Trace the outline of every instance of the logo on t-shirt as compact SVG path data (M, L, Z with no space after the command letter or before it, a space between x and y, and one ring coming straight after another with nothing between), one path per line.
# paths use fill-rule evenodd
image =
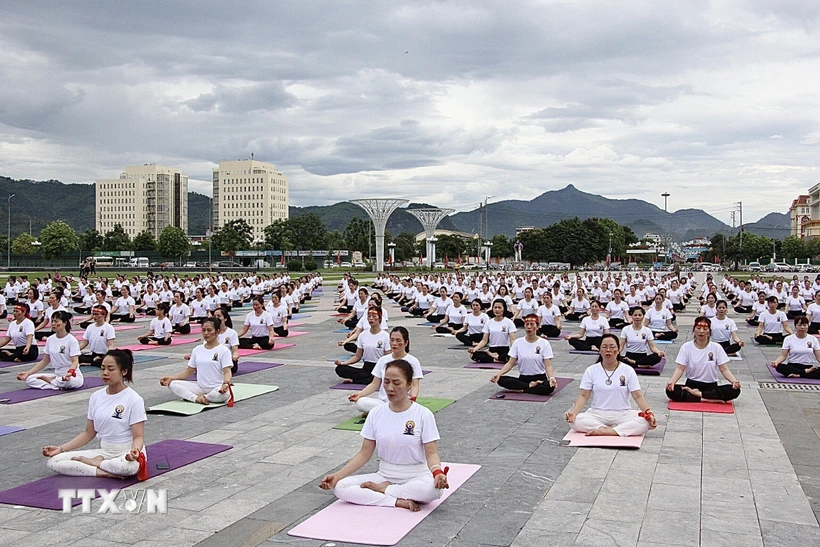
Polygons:
M811 341L807 341L807 346L808 348L812 348L813 346L812 347L812 343Z
M383 342L384 341L380 340L377 343L377 348L382 348L383 346Z
M709 352L708 355L708 360L710 361L714 361L714 354L711 352Z
M645 340L646 338L646 333L642 333L641 336L641 338Z
M508 332L507 331L507 327L506 326L502 326L501 328L501 332L504 333Z
M541 353L541 348L540 346L536 346L535 349L535 353L538 355L542 354Z
M60 354L64 354L67 346L63 345L61 347L60 345L59 352Z
M623 375L619 377L619 382L621 387L625 387L626 385L626 379Z
M415 425L414 421L410 420L405 423L405 429L403 434L406 435L414 436Z
M212 357L212 361L219 361L219 359L218 352L215 352Z
M125 408L121 405L117 405L115 408L114 413L111 417L117 419L122 419L122 415L124 412Z

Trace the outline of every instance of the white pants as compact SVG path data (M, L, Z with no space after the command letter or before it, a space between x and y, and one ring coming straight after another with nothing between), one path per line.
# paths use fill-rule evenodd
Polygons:
M575 421L571 424L571 428L576 431L583 433L587 433L595 429L606 427L611 427L622 437L629 436L644 435L649 429L649 422L642 417L638 416L638 411L634 410L614 411L608 411L595 409L591 409L577 415Z
M427 503L441 498L441 490L436 489L434 479L426 464L399 465L381 461L378 473L350 476L338 482L334 489L334 494L341 500L360 505L383 506L395 506L397 499L408 499L420 503ZM375 483L390 482L384 494L365 488L361 488L361 483L371 481Z
M77 376L71 377L66 381L63 381L62 376L55 376L52 374L45 374L39 373L33 374L26 378L25 383L29 388L38 389L65 390L77 389L83 386L84 379L82 374L78 367L75 371ZM38 378L41 376L53 377L52 381L45 381Z
M368 413L375 408L386 403L377 397L363 397L356 401L355 405L358 410L363 413Z
M196 402L197 396L204 395L208 401L215 403L227 402L230 398L230 390L226 390L225 393L220 393L221 385L217 386L207 393L196 381L174 380L168 386L173 393L185 400L192 402Z
M78 456L89 458L103 457L104 461L100 464L99 468L111 474L123 477L130 477L137 474L139 467L138 461L126 461L125 456L131 449L132 443L108 443L101 440L101 447L97 449L80 450L61 453L49 458L47 465L49 469L58 474L72 476L97 476L97 468L71 459ZM141 450L145 455L145 447Z

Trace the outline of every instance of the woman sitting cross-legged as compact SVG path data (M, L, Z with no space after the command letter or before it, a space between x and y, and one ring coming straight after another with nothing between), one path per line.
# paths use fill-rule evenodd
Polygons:
M339 499L355 504L388 507L399 507L418 512L420 503L428 503L441 498L441 490L449 487L447 481L447 469L442 469L436 442L440 438L432 411L411 400L410 391L415 368L403 360L393 360L387 364L384 370L383 384L387 397L387 404L378 405L369 412L361 433L364 439L360 451L340 470L323 478L319 487L325 490L332 490ZM378 452L380 461L378 473L350 476L370 461L374 452Z
M581 391L572 408L564 415L573 430L593 436L627 436L642 435L657 426L657 422L644 397L636 374L633 368L619 361L619 340L614 334L605 334L600 343L600 355L597 363L587 368L581 381ZM640 412L631 409L630 395L640 408ZM591 408L585 412L581 412L591 396L592 400Z
M685 343L681 348L676 359L677 367L666 387L666 394L670 400L685 402L725 402L737 398L740 393L741 386L727 366L729 360L722 346L710 340L711 334L711 321L700 315L694 322L694 340ZM718 385L717 380L718 370L730 384ZM676 383L685 373L688 378L683 386Z
M657 364L665 357L665 353L659 350L654 343L654 336L651 330L643 325L644 319L644 311L642 307L634 307L632 311L632 324L623 328L621 335L621 346L625 353L621 360L631 366L639 368L650 368Z
M354 356L344 361L338 360L334 361L336 374L344 379L344 383L369 384L373 379L372 372L378 360L390 352L390 335L385 331L381 329L382 312L380 308L371 307L367 313L367 318L370 329L366 331L361 332L356 340L356 352ZM362 369L350 366L363 360Z
M508 390L541 395L549 395L556 389L557 383L551 364L553 353L550 343L538 335L539 317L533 313L524 318L525 337L514 340L509 355L509 360L499 372L493 375L490 381ZM504 376L517 365L519 370L519 378Z
M47 463L49 469L61 475L121 478L139 475L140 480L147 479L146 453L144 443L144 426L146 415L143 398L125 384L133 381L133 358L130 351L116 349L108 352L103 360L101 374L106 388L97 391L89 398L87 420L85 430L75 438L58 446L44 446L41 453L49 459ZM100 449L77 450L92 441L97 436L100 440Z
M761 345L781 345L785 337L784 332L789 335L794 334L787 322L788 319L785 313L777 309L778 305L778 298L775 296L771 296L766 299L767 306L767 310L762 312L758 317L758 326L755 333L754 338L757 343Z
M505 300L497 299L492 303L493 318L484 324L482 340L475 346L467 350L473 361L489 363L494 361L507 362L510 347L515 338L516 327L513 321L505 316L507 309Z
M575 351L598 351L600 342L604 334L609 333L609 323L604 317L600 316L600 304L596 301L592 301L589 310L590 314L581 320L580 330L577 333L569 334L564 337Z
M791 378L801 378L820 379L820 340L807 334L809 329L809 320L804 316L799 316L794 320L796 333L786 337L783 343L781 354L771 363L781 375Z

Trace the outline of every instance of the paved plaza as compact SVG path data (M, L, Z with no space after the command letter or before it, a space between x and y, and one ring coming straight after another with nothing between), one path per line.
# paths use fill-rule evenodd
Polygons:
M493 371L464 369L468 353L454 339L430 337L431 330L389 305L390 324L409 327L412 352L431 373L421 381L421 396L456 399L456 403L435 414L441 435L438 449L444 461L481 464L479 471L399 543L403 546L663 546L820 546L820 391L777 387L765 366L780 350L754 346L744 320L734 315L744 341L743 360L729 365L744 387L733 414L669 413L664 388L681 342L690 339L695 305L679 316L680 340L662 347L669 361L661 377L640 377L642 387L659 423L637 451L561 447L559 443L569 428L563 416L577 396L582 373L595 357L570 354L566 341L553 341L555 375L576 380L545 404L487 399L500 388L488 382ZM332 428L357 414L345 391L328 389L339 381L329 360L346 353L336 345L343 336L330 311L335 288L330 282L303 325L291 329L311 332L287 341L297 346L243 360L280 362L286 365L243 376L241 382L279 385L279 391L188 417L150 414L146 426L146 443L175 439L227 444L233 449L142 483L139 487L168 489L168 514L74 514L0 505L0 545L161 546L201 545L205 546L262 545L320 546L327 542L289 537L286 531L335 500L317 486L322 477L343 465L362 445L359 433ZM0 405L0 425L24 427L26 431L0 436L0 489L7 489L50 475L40 451L43 445L69 441L85 427L87 403L93 389L12 405ZM140 353L164 358L136 365L134 386L149 406L173 399L158 378L184 369L183 355L194 347L185 344ZM29 365L0 369L0 393L22 387L13 377ZM117 332L119 343L133 343L142 330ZM375 458L361 472L376 470Z

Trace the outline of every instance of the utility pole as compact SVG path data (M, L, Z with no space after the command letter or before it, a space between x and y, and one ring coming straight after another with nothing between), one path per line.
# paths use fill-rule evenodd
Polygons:
M611 260L612 250L612 235L613 235L612 231L609 231L609 245L607 259L607 264L608 266Z
M482 237L483 231L482 233L483 211L483 203L479 203L478 241L477 244L477 255L478 263L480 263L480 259L482 246Z

